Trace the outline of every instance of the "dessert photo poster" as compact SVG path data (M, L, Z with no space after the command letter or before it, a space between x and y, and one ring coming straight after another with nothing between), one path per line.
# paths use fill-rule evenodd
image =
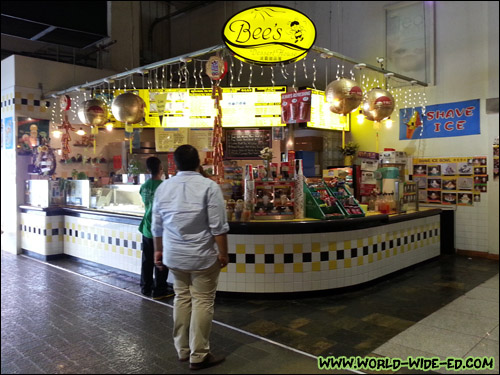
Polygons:
M487 156L475 156L473 157L439 158L417 158L413 159L413 179L416 183L419 189L419 202L444 205L451 205L470 206L481 201L480 194L488 192L487 187L488 178L487 169Z

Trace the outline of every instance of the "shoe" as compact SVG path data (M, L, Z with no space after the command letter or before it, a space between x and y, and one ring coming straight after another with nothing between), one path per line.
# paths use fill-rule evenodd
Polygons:
M180 362L185 362L189 361L190 357L182 358L179 357L178 360Z
M142 291L141 289L141 294L147 297L151 297L151 291Z
M207 368L212 367L221 363L225 360L225 357L215 357L213 354L209 353L205 359L205 360L199 363L190 363L190 369L193 370L199 370Z
M164 292L159 294L155 294L153 291L152 298L155 300L160 300L174 296L175 294L173 290L168 290Z

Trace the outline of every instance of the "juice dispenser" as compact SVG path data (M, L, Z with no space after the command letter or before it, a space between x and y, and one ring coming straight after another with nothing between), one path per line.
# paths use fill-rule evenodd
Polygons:
M384 167L378 169L375 173L376 178L381 192L390 194L396 192L395 182L400 181L399 174L399 168L395 167Z

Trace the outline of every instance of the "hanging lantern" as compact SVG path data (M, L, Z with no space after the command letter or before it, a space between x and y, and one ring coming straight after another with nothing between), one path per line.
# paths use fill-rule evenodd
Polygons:
M113 101L111 110L114 117L119 121L124 123L133 124L138 123L142 121L144 117L145 103L143 99L137 95L130 92L127 92L116 97Z
M378 122L389 117L392 113L394 109L395 103L393 97L389 91L378 88L373 88L367 93L363 102L362 107L363 113L368 120Z
M103 100L95 99L91 99L82 103L78 111L78 116L81 122L87 125L94 126L103 126L107 121L108 115L108 111L106 105Z
M220 80L226 75L227 71L227 62L220 57L216 56L211 56L207 62L205 68L205 73L213 80Z
M343 115L346 115L356 109L363 99L363 94L361 89L355 81L345 78L341 78L330 83L325 90L325 94L326 100L329 104L329 108L331 112Z

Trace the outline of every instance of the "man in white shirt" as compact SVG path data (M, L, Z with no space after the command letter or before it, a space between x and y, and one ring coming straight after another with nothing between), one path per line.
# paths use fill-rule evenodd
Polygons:
M220 269L228 264L227 237L228 227L224 201L220 187L213 181L202 176L198 171L200 160L197 150L188 144L177 148L174 154L174 160L179 172L173 177L163 182L156 191L153 204L152 233L154 237L155 255L155 266L160 267L168 267L174 279L174 290L176 295L174 301L174 342L180 361L190 361L190 369L197 370L213 366L223 361L225 358L217 358L210 353L209 339L214 310L214 303Z

